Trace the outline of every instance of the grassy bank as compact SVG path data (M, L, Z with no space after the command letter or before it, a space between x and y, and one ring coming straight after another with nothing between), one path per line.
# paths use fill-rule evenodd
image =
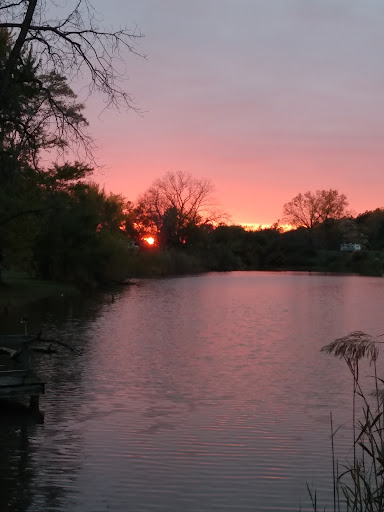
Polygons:
M39 280L22 273L4 272L5 286L0 286L0 309L8 308L32 302L44 298L66 296L79 293L79 289L88 291L114 283L124 282L126 278L159 277L202 273L212 271L259 270L265 271L286 270L317 271L339 273L350 273L364 275L381 276L384 268L384 253L377 251L363 251L352 253L336 251L312 251L300 254L281 251L280 249L262 254L255 251L244 253L236 251L231 248L213 248L209 250L191 251L176 249L161 250L155 249L124 253L111 265L111 269L98 279L80 274L71 280L77 284Z
M78 289L73 285L51 281L38 280L19 274L9 273L5 273L4 278L5 286L0 286L0 307L1 309L14 307L46 298L53 297L58 297L64 295L74 295L79 293Z

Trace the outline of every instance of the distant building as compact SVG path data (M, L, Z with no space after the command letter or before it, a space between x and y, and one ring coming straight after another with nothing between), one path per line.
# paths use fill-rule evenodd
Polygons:
M360 251L361 249L361 244L355 243L344 243L340 245L340 251L346 251L351 252Z
M131 249L132 250L138 250L139 248L139 246L134 242L135 241L131 239L127 239L125 240L127 248Z

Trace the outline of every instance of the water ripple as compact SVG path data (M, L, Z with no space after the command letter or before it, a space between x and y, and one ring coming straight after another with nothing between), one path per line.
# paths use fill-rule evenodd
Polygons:
M55 317L54 308L46 320L46 329L78 348L82 355L62 351L37 362L38 370L49 383L42 407L45 413L45 424L7 418L0 425L0 510L8 512L139 512L284 511L311 510L305 485L314 483L323 506L331 504L331 470L329 413L333 409L335 425L348 424L351 382L342 364L319 353L321 345L353 329L382 332L379 322L383 291L377 280L300 274L240 273L147 281L122 291L111 305L106 298L84 310L71 305L70 314ZM345 461L350 449L351 432L344 427L338 436L336 450L341 461Z

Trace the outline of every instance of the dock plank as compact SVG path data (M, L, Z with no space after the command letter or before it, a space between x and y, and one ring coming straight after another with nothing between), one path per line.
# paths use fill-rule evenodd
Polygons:
M31 384L18 386L16 385L0 386L0 398L16 397L32 396L37 395L44 394L45 389L44 388L44 383L40 382L40 383Z
M17 361L8 357L2 356L1 360L0 377L0 398L25 397L29 397L31 407L38 408L39 396L45 392L45 384L32 372L29 345L33 340L32 336L24 335L0 335L0 347L9 347L18 346L17 352L18 354Z
M11 345L18 345L26 343L29 343L33 341L33 337L29 335L0 335L0 345L10 346Z

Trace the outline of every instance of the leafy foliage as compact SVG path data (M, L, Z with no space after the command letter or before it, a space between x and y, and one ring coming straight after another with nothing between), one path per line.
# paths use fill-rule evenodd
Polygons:
M76 96L69 86L65 77L53 72L42 74L41 65L35 55L30 51L27 55L22 54L15 67L13 76L12 87L9 87L0 100L0 178L3 185L12 182L16 174L23 172L27 168L31 168L41 171L39 164L39 153L50 149L63 150L71 144L73 149L78 143L90 148L91 143L84 130L88 123L82 113L84 106L76 102ZM11 38L9 32L1 28L0 38L3 42L0 46L5 53L0 57L0 79L4 75L7 59L11 50Z
M108 104L131 106L130 96L119 86L120 75L116 67L121 47L133 52L133 42L139 35L124 29L114 32L99 27L92 5L86 0L77 1L71 6L71 1L59 6L56 2L39 0L22 0L15 2L0 2L0 285L3 267L16 266L49 278L94 283L126 273L123 259L131 251L133 243L128 235L133 233L130 203L117 194L107 194L88 181L93 168L84 162L93 162L91 138L86 134L87 122L83 114L84 105L80 103L69 85L83 72L88 76L91 91L96 89L106 96ZM56 156L60 152L65 160L68 150L83 157L83 161L56 163L47 169L42 163L42 155L52 150ZM51 7L63 16L52 17Z

